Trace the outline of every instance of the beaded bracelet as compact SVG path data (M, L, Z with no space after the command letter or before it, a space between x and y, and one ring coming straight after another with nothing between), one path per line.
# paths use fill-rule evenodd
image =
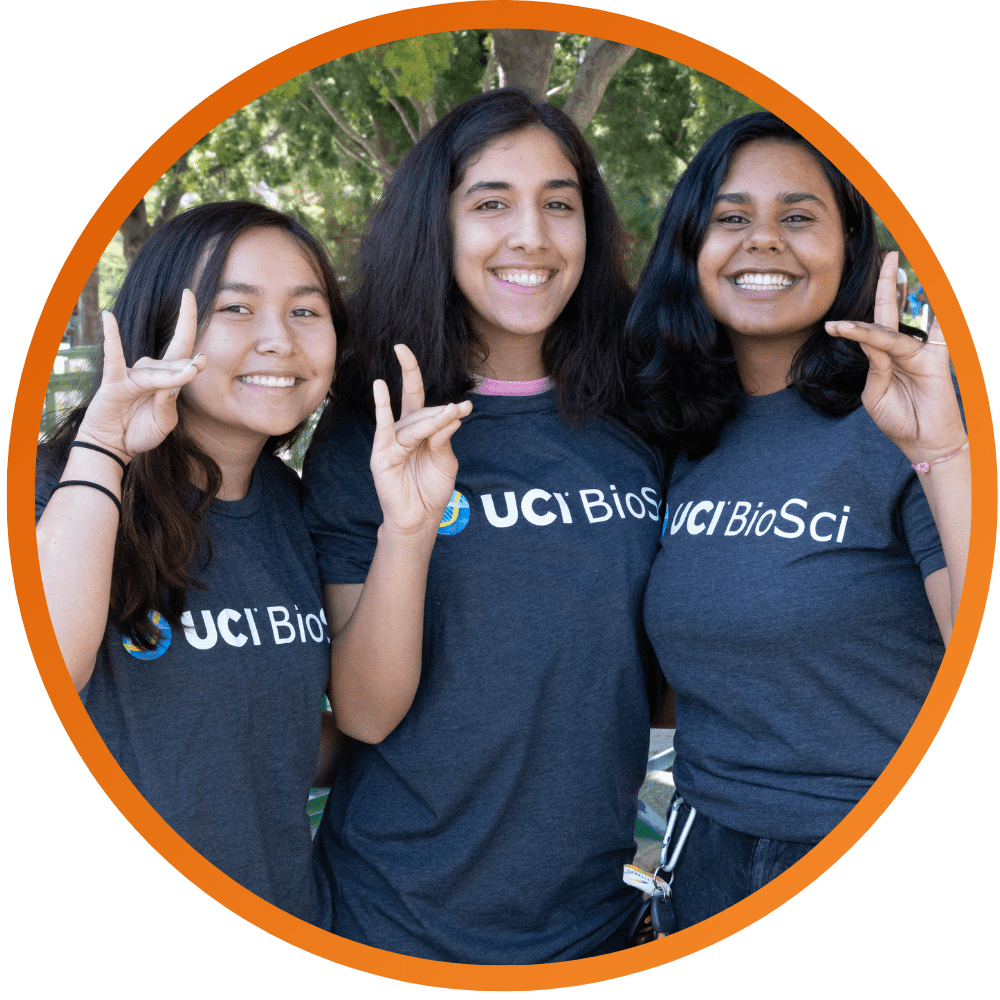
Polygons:
M111 490L99 484L93 482L81 480L72 480L68 481L63 481L57 484L54 491L60 488L70 486L86 486L98 490L111 498L118 510L120 518L122 514L122 506L119 500Z
M955 457L969 448L969 443L967 440L959 449L945 456L927 462L911 463L911 467L917 472L926 473L930 470L931 466L945 462Z

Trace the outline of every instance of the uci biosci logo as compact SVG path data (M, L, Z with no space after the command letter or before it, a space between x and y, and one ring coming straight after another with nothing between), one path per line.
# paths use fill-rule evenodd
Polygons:
M792 539L807 535L814 541L838 544L844 541L850 507L845 505L838 513L824 510L812 513L806 500L791 497L780 508L772 507L762 510L765 502L761 501L754 506L752 501L689 501L679 504L670 523L670 534L674 535L686 527L688 535L712 536L722 527L722 537L761 537L771 533L781 538Z
M213 648L220 639L227 645L235 647L270 645L282 645L292 643L329 642L324 611L304 614L296 604L290 609L284 606L270 606L263 609L245 607L240 611L227 607L216 613L209 609L194 613L189 610L180 615L186 640L194 649L205 650ZM201 617L195 624L195 614Z
M158 611L150 611L148 616L150 620L160 631L160 638L151 650L144 650L138 647L129 637L123 636L122 641L125 651L135 658L142 660L150 660L158 658L163 655L171 644L172 634L169 624Z
M438 534L447 535L453 535L462 531L470 521L471 509L468 500L462 493L454 491L444 513L438 529Z
M493 494L483 494L479 497L487 521L495 528L509 528L521 517L530 524L543 527L556 523L572 524L576 520L592 524L628 518L659 520L661 502L654 487L643 487L637 492L618 493L616 485L611 485L607 497L603 489L585 489L572 492L552 493L539 488L528 490L518 501L515 491L505 491L502 495L502 512L498 510Z

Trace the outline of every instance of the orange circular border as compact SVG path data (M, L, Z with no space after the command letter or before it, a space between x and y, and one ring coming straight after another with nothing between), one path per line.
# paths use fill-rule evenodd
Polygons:
M210 95L163 134L121 179L95 213L59 273L32 338L15 403L8 460L8 521L12 566L22 618L44 685L73 743L104 790L149 844L189 879L235 913L293 945L346 966L410 982L449 988L511 990L553 988L593 983L651 968L707 947L764 916L812 882L849 849L889 805L925 753L951 705L970 658L985 608L996 536L997 472L994 435L983 376L969 331L951 286L921 231L880 175L829 123L773 81L717 49L661 26L610 12L557 4L495 0L439 5L384 14L319 35L262 62ZM396 39L484 25L557 30L617 40L673 58L742 91L789 122L836 163L878 211L923 282L945 329L961 388L972 447L974 545L970 552L965 588L955 628L937 678L915 724L887 768L845 820L798 864L746 900L695 927L644 947L590 959L536 966L486 966L443 963L388 953L333 936L261 900L206 861L162 820L124 775L93 726L60 658L44 601L30 510L29 485L33 480L37 430L53 358L78 295L95 263L132 207L183 152L233 112L290 77L354 51Z

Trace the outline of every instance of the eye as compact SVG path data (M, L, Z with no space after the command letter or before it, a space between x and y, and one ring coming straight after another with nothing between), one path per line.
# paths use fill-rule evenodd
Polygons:
M745 224L749 221L743 214L735 212L728 212L716 218L718 222L725 225L738 225Z
M314 310L307 307L296 307L291 311L291 315L297 317L314 317L320 315Z
M244 315L249 314L250 310L246 306L237 304L232 304L220 308L218 311Z
M492 199L476 205L476 211L491 211L500 209L506 206L498 200Z
M783 221L790 224L797 224L808 223L814 220L808 215L797 212L785 217Z
M545 207L549 209L554 209L562 211L572 211L573 207L567 203L559 200L556 200L546 203Z

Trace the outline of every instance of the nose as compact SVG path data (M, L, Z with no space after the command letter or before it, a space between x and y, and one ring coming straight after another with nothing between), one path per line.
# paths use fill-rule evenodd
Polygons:
M782 249L782 240L779 234L777 225L770 218L758 218L753 221L747 230L744 239L744 247L749 250L777 251Z
M547 249L548 245L548 232L547 221L542 210L538 207L531 205L516 213L514 223L508 235L507 246L511 249L515 249L530 253L534 253Z
M296 344L295 337L288 319L285 315L274 310L265 310L258 314L256 349L258 353L274 355L284 357L294 353Z

